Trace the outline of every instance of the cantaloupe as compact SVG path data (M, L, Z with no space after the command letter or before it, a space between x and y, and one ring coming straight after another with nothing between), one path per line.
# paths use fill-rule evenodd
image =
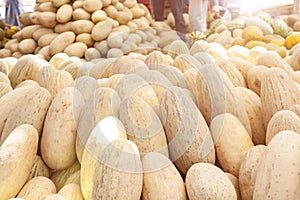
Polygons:
M161 120L164 126L168 142L168 146L170 154L170 159L174 162L176 166L182 173L186 174L187 170L194 164L198 162L204 162L215 163L215 151L214 146L209 129L200 111L198 110L191 97L186 94L182 89L174 86L166 90L162 97L161 104Z
M34 163L34 159L37 152L38 144L38 134L35 128L31 125L21 125L14 129L1 146L0 149L0 171L2 172L0 175L0 191L1 195L0 199L4 200L15 197L19 192L25 183L29 175L31 169Z
M266 152L263 156L259 165L257 172L254 189L253 199L298 199L300 192L298 185L300 178L299 170L300 164L299 158L300 156L300 151L299 147L300 143L300 135L292 131L283 131L274 136L273 138L266 148Z
M93 190L92 199L98 200L99 199L124 199L139 200L141 196L142 190L143 179L142 168L142 164L140 158L139 152L137 146L132 142L128 140L124 139L120 139L111 142L104 150L100 159L102 161L97 163L95 176L93 184L94 185Z
M228 172L238 177L239 173L239 169L243 158L246 153L250 148L254 146L254 145L250 137L245 128L241 123L234 115L227 113L221 114L216 116L212 121L210 125L210 128L215 146L218 160L219 160L221 165L225 172Z
M229 178L227 176L221 169L211 164L207 163L196 163L188 170L186 178L186 185L188 197L190 200L205 199L237 199L237 197L235 189ZM219 181L209 181L213 179Z

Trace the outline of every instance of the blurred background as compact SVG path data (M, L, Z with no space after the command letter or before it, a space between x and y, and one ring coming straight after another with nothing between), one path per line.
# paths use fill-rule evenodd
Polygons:
M247 13L247 14L252 12L256 10L265 10L269 11L272 15L286 14L290 13L292 11L293 7L294 0L241 0L228 0L228 6L227 6L230 11L234 13L235 12L238 14ZM35 0L22 0L22 2L24 6L24 11L26 12L30 12L34 11ZM5 4L3 0L0 0L0 14L1 18L4 18L5 14Z

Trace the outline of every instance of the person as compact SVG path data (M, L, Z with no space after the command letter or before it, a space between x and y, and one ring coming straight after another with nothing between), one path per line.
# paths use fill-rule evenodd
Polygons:
M169 0L172 14L173 14L175 21L175 29L178 35L182 40L186 42L187 41L186 34L186 24L183 15L183 0ZM152 10L154 17L155 20L158 21L162 21L164 20L164 16L165 0L152 0Z
M152 8L151 7L150 0L137 0L137 2L145 5L149 11L151 14L152 12Z
M5 23L10 25L13 26L18 26L20 29L21 24L20 23L19 16L24 12L23 7L21 0L5 0Z
M207 28L207 16L209 7L212 8L211 10L216 13L220 12L220 8L221 10L227 6L227 2L224 0L189 0L189 7L188 11L190 23L190 27L191 31L192 32L196 31L205 32Z

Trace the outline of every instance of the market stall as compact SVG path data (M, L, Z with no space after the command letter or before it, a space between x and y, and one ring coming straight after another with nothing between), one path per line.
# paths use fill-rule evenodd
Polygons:
M206 31L191 31L188 12L183 13L188 41L182 41L175 29L175 19L169 11L163 21L155 21L147 6L134 0L36 0L33 10L20 15L21 28L9 27L11 35L3 31L2 46L0 53L0 200L111 200L149 200L160 199L197 200L202 199L255 200L268 199L293 200L299 199L300 165L300 25L299 0L285 4L281 1L229 1L228 7L233 17L229 21L219 15L208 22Z

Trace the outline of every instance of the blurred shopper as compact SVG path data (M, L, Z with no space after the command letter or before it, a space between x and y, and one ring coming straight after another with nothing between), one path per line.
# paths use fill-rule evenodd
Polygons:
M189 0L189 11L188 9L190 23L190 27L192 32L195 31L205 32L207 28L207 24L208 18L207 20L208 13L208 9L211 15L218 15L223 14L226 12L227 15L229 11L225 8L227 7L227 3L226 0ZM225 11L227 10L228 12Z
M5 2L5 23L13 26L17 26L19 27L21 26L19 18L20 14L21 14L25 11L23 9L23 5L21 1L22 0L4 0Z
M186 34L186 24L183 15L183 0L169 0L170 5L172 14L173 14L175 21L175 30L176 30L178 35L182 40L186 42L187 41ZM152 0L152 10L156 21L162 21L164 20L164 16L165 0Z
M152 10L150 0L137 0L137 2L145 5L149 11L151 14L152 12Z

